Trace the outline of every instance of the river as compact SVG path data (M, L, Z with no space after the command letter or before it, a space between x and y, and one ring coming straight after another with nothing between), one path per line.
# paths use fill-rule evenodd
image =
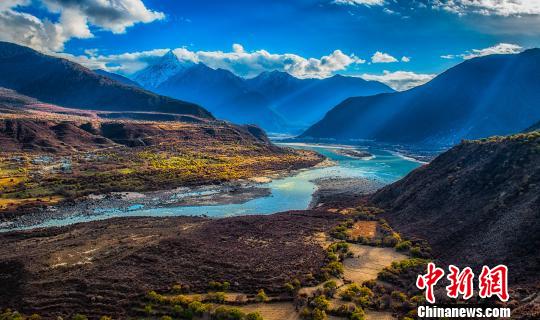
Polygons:
M301 144L280 144L284 146L314 150L324 155L335 164L331 166L302 170L292 176L276 179L270 182L261 184L260 187L270 189L270 195L249 200L243 203L210 205L146 208L142 205L135 204L128 208L111 208L95 210L92 214L72 214L58 218L51 217L39 222L15 226L4 226L0 231L69 225L74 223L105 219L114 217L137 216L169 216L192 215L205 215L211 217L220 217L255 214L268 214L291 210L302 210L307 209L318 186L312 181L322 178L363 178L372 179L385 184L391 183L403 177L412 170L421 165L418 161L392 152L374 147L366 147L366 151L372 154L372 157L360 159L343 155L338 152L340 148L350 148L345 146Z

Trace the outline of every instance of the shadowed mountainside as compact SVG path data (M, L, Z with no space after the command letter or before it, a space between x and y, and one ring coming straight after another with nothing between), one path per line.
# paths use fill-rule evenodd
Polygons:
M506 135L522 131L540 119L540 49L532 49L516 55L493 55L468 60L446 71L427 84L404 92L352 98L346 100L327 113L324 119L314 125L301 135L302 138L331 138L340 140L355 139L371 139L383 142L434 145L454 145L462 139L473 139L496 135Z
M254 78L245 80L252 89L262 93L271 101L271 107L289 123L298 126L307 126L312 124L319 120L329 111L331 107L350 97L361 96L367 96L375 94L394 92L393 90L384 84L374 81L367 81L361 78L338 75L323 79L298 79L285 72L274 71L272 72L265 72Z
M538 249L540 245L540 131L506 137L497 137L476 141L466 141L442 154L430 163L417 169L401 180L382 189L371 197L372 202L387 211L384 215L393 227L406 235L428 240L436 256L445 263L478 268L482 265L506 264L510 269L511 283L527 284L530 279L538 283L537 273L540 268Z
M0 42L0 73L4 76L0 77L0 86L14 90L22 94L30 96L45 102L73 108L113 111L131 111L164 112L180 114L188 114L204 118L213 118L210 113L198 105L158 95L142 89L126 85L106 77L99 75L88 69L70 61L42 54L29 48L6 42Z
M95 72L95 73L111 79L126 85L142 88L141 85L134 81L128 78L118 74L110 72L101 69L92 70Z
M207 106L211 112L218 117L238 123L247 123L259 125L267 130L277 132L285 129L285 121L269 108L270 103L266 97L257 92L249 90L243 80L229 71L221 69L212 69L203 64L197 64L180 71L161 83L158 87L152 89L161 94L198 103Z
M225 69L213 69L201 63L197 64L187 61L181 61L170 51L160 59L137 73L132 77L148 89L169 96L202 104L218 117L240 123L254 123L272 132L285 132L305 127L320 119L334 105L351 96L361 96L394 91L382 83L354 77L336 76L325 79L302 79L296 78L285 72L264 72L252 79L244 79Z

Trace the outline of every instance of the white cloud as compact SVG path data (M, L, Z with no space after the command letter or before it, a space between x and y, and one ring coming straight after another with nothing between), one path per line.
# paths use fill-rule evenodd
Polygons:
M374 6L381 6L385 4L385 0L334 0L333 3L340 5L350 5L357 6L355 5Z
M446 55L439 56L443 59L449 59L447 60L455 59L456 57L456 55L450 54Z
M407 90L420 85L424 84L432 79L437 75L433 74L418 74L413 72L407 71L401 71L391 72L385 70L382 75L370 74L362 74L360 77L366 80L370 80L377 81L384 83L396 90L401 91Z
M407 63L411 61L411 58L406 56L403 56L401 59L401 61Z
M495 54L515 54L519 53L523 51L522 47L518 45L505 43L500 43L494 46L482 49L475 49L461 56L465 59L469 59L477 57Z
M525 49L521 46L514 44L504 43L500 43L489 48L479 49L473 49L462 54L457 54L459 55L454 54L442 55L441 58L446 59L453 59L457 58L468 59L495 54L517 54L523 51Z
M242 45L234 43L232 47L233 47L233 51L236 53L243 53L244 51L244 47Z
M540 15L540 1L536 0L433 0L433 7L439 9L458 14L463 15L470 13L479 14L489 16L512 16L535 15Z
M243 77L252 77L264 71L278 70L287 72L299 78L323 78L328 77L354 64L361 64L366 62L353 54L348 55L339 50L335 50L331 54L318 58L307 58L291 53L277 54L262 50L248 52L239 44L234 44L232 52L214 51L192 51L186 48L179 48L172 50L180 60L197 63L201 62L212 68L223 68ZM140 70L166 53L169 49L156 49L156 50L115 55L99 55L92 51L85 55L77 56L62 54L62 56L82 64L92 69L98 68L128 75Z
M147 51L127 53L111 55L100 55L97 50L93 49L89 50L85 50L86 55L79 55L77 56L65 53L57 53L54 55L68 59L92 69L102 69L107 71L120 73L123 74L131 74L147 66L151 62L162 56L170 50L168 49L156 49Z
M398 62L398 60L392 56L386 53L383 53L379 51L377 51L371 58L371 62L374 63L389 63Z
M40 0L44 8L51 13L60 15L58 20L54 22L48 19L41 19L33 15L19 11L20 8L31 4L31 0L2 0L0 7L0 40L8 41L32 47L39 50L48 52L61 51L65 43L72 38L89 38L94 36L89 27L94 26L102 30L106 30L115 33L124 33L126 29L137 23L147 23L164 18L164 14L147 9L141 0Z

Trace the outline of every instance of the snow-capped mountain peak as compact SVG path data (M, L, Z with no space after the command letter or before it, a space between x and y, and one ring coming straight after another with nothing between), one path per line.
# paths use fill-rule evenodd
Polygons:
M184 70L193 65L193 62L183 61L179 60L177 56L170 50L157 61L138 72L134 76L134 80L139 83L144 87L150 89L155 88L175 74Z

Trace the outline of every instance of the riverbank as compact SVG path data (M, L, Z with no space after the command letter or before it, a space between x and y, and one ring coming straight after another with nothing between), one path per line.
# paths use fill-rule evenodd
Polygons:
M239 215L264 214L294 210L302 210L315 207L319 204L342 206L346 203L352 206L365 194L373 192L384 185L394 181L418 166L416 162L399 157L387 152L374 149L372 159L358 159L345 156L340 153L342 146L313 146L303 145L294 147L309 149L290 151L310 155L317 154L320 159L325 159L309 167L298 168L293 166L283 170L266 171L265 175L219 183L154 191L109 192L102 194L92 194L56 205L13 216L4 215L1 220L0 231L69 225L75 223L119 217L140 216L206 216L214 218Z
M39 227L61 226L75 223L117 217L154 215L148 212L170 209L168 214L162 215L173 215L175 210L193 208L192 212L180 212L175 215L207 216L200 208L234 205L240 205L255 199L271 197L272 191L269 185L273 181L292 177L306 171L328 167L335 165L332 161L326 159L309 168L276 171L265 176L260 176L217 184L192 187L182 187L166 190L143 192L113 192L102 194L91 194L66 203L34 210L26 214L13 217L3 217L0 221L0 232L29 229ZM142 211L146 213L138 213Z
M317 184L317 189L308 208L314 208L322 206L339 206L346 203L353 207L358 202L361 197L376 191L386 184L371 178L346 178L330 177L328 178L320 178L313 181Z

